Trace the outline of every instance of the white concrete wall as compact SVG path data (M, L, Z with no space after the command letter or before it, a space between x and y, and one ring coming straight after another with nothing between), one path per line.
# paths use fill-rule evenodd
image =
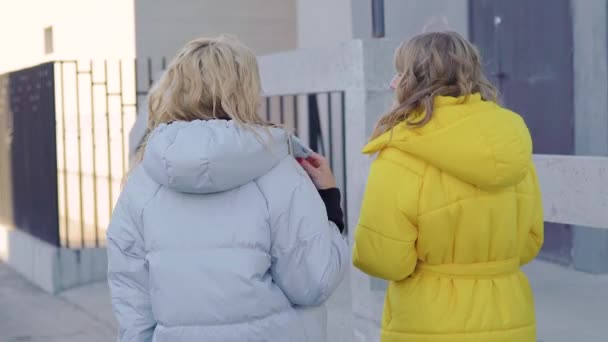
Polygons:
M173 1L159 0L135 0L137 51L138 58L159 58L164 57L171 58L187 41L202 36L215 36L221 34L230 34L235 35L258 54L264 54L296 48L296 0L177 0Z
M535 155L535 162L541 185L543 197L545 220L549 222L578 225L590 227L608 229L608 158L571 156L541 155Z
M123 72L124 103L134 103L134 83L133 60L135 53L134 5L132 0L52 0L0 0L0 44L3 48L0 59L0 73L23 68L51 60L80 60L78 71L90 71L89 61L94 60L94 82L104 82L104 60L108 60L108 91L114 93L119 91L118 59L123 61ZM119 191L123 168L121 145L125 133L121 131L123 120L127 132L136 117L130 107L121 112L119 97L110 98L106 109L105 86L95 86L93 105L91 99L91 77L80 73L77 99L75 65L71 63L62 67L56 63L55 78L57 124L57 147L59 175L58 179L61 232L62 242L68 234L71 240L80 241L80 222L84 221L86 239L90 247L95 229L92 225L94 211L98 211L98 234L102 243L105 229L108 223L110 210ZM54 52L47 55L44 50L44 27L53 26ZM110 194L108 177L108 145L112 152L112 198ZM97 163L97 180L92 177L93 157ZM96 127L95 153L93 149L92 126ZM70 233L65 232L66 220L70 226ZM98 183L97 192L93 191L93 183ZM80 131L79 133L76 117L80 118ZM105 114L109 114L109 128ZM79 200L82 193L82 207ZM79 99L80 107L75 107ZM78 175L82 173L82 183Z
M302 48L326 46L343 42L353 39L366 39L372 37L372 21L371 0L335 0L331 1L315 0L297 0L298 36L298 47ZM468 0L385 0L385 22L386 38L396 41L406 40L425 29L452 29L468 37Z
M608 35L606 22L607 16L607 4L605 0L590 0L586 1L571 1L572 11L574 49L573 54L574 72L575 148L576 154L595 156L608 156L608 99L606 95L608 91L608 48L607 43ZM597 273L608 273L608 231L600 231L583 227L574 227L573 263L576 269Z
M351 40L353 36L352 29L353 24L352 19L351 0L297 0L297 29L298 47L303 48L327 46L331 46Z
M575 149L577 154L601 156L608 156L608 96L608 62L607 27L607 4L605 0L590 0L586 1L572 1L574 46L573 56L575 69L574 80L575 130Z
M50 60L67 59L110 59L133 58L135 54L135 43L133 1L125 0L84 1L74 0L0 0L0 45L2 49L2 55L0 59L0 73L22 68ZM44 29L52 25L54 34L54 54L44 55Z
M12 153L12 140L10 135L11 125L7 120L0 120L0 189L4 189L0 193L0 225L5 224L13 223L13 215L12 200L13 196L12 191L12 169L11 165ZM0 78L0 112L5 112L6 110L5 106L9 103L9 98L8 83L9 79L7 75L2 75Z
M422 32L425 27L429 29L448 29L457 31L468 37L468 0L385 0L385 23L386 37L396 41L400 41L408 39L414 35ZM352 0L353 26L353 37L363 39L372 37L371 0Z
M107 255L106 248L68 249L53 246L25 232L0 224L0 259L28 280L48 293L56 294L70 288L105 280L107 273Z

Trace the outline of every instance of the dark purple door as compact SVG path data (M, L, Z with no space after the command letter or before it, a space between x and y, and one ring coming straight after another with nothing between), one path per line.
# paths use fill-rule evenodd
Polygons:
M573 58L573 42L570 0L512 0L506 1L484 0L470 0L470 35L473 42L480 48L490 78L499 88L504 105L522 115L530 127L534 141L534 152L540 154L574 154ZM571 263L572 232L569 226L563 225L547 224L545 245L543 249L543 257L564 263Z
M0 92L0 118L3 122L0 139L4 139L2 146L1 162L10 163L2 168L10 167L10 184L4 179L0 184L0 199L11 203L2 204L0 221L11 225L55 246L59 245L57 174L55 121L54 63L47 63L38 66L13 72L0 77L0 84L3 88ZM13 213L7 212L9 208Z

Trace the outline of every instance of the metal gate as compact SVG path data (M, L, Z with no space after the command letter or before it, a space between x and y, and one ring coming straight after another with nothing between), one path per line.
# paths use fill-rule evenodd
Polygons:
M470 0L470 35L472 40L480 49L486 65L486 70L494 83L498 85L503 103L509 108L521 114L529 125L534 139L534 152L544 154L574 154L573 42L570 0L513 0L505 1L483 0ZM572 232L569 226L564 225L546 224L552 226L546 230L545 244L542 255L559 262L571 263Z
M165 60L155 63L148 59L142 63L137 61L58 61L0 76L0 175L0 223L18 228L54 245L72 248L101 247L105 246L105 231L120 191L123 178L129 168L129 132L146 103L145 97L153 80L165 67ZM259 114L297 134L314 149L328 156L344 195L344 208L346 208L345 125L344 91L274 96L266 98Z
M57 158L56 151L54 73L53 62L7 74L0 77L0 118L3 122L0 126L1 149L0 160L2 173L0 183L0 222L24 231L55 246L59 245L57 182Z
M264 104L261 109L261 114L268 121L280 124L288 130L294 133L312 149L328 158L330 165L342 194L342 205L344 212L346 228L348 227L347 194L346 144L345 91L334 91L326 92L270 96L265 98Z

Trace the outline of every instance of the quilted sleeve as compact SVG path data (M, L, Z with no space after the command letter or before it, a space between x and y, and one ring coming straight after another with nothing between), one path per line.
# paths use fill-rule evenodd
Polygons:
M528 263L534 259L539 253L544 241L544 218L541 192L536 171L533 165L529 177L532 177L532 207L532 219L529 226L527 238L522 247L520 255L520 261L522 265Z
M290 192L285 201L270 200L272 243L271 255L272 259L271 273L274 281L283 291L292 304L303 306L316 306L325 302L342 280L345 270L348 265L348 247L346 241L335 224L329 220L323 201L312 183L306 176L301 176L301 182Z
M415 246L417 235L418 202L422 179L420 175L390 160L383 158L381 154L372 164L364 197L358 225L355 234L355 240L353 252L353 262L356 267L369 275L391 281L397 281L402 280L411 275L416 267L417 257Z
M148 270L144 255L143 240L139 232L136 221L130 212L127 200L123 193L120 198L115 209L107 234L108 272L108 281L110 289L113 310L120 327L118 342L151 342L156 324L155 318L152 313L150 297L149 298Z

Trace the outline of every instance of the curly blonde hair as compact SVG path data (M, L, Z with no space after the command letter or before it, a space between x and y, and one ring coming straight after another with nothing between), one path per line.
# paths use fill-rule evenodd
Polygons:
M261 133L267 133L269 139L273 139L268 128L282 126L273 124L261 118L257 113L262 100L262 90L257 59L254 53L234 37L222 35L216 38L198 38L187 43L170 63L160 78L151 88L148 94L148 122L145 136L134 154L131 167L122 180L122 186L143 159L149 136L159 125L179 121L226 119L231 120L252 132L265 146L269 146L257 127L262 128Z
M396 96L395 103L392 109L379 120L372 135L372 140L391 130L398 124L406 122L409 127L422 127L431 120L434 108L434 97L441 96L461 97L480 92L482 99L489 101L497 101L497 90L488 80L484 74L479 53L475 47L458 33L449 31L418 34L407 42L403 42L395 52L395 63L399 79L395 90Z
M226 36L221 36L216 38L199 38L188 42L171 62L159 80L150 90L148 97L148 134L161 124L177 121L209 120L214 119L229 119L239 124L250 124L267 127L272 125L256 114L261 103L262 91L258 66L255 54L235 38ZM138 159L141 160L146 145L147 135L139 149Z

